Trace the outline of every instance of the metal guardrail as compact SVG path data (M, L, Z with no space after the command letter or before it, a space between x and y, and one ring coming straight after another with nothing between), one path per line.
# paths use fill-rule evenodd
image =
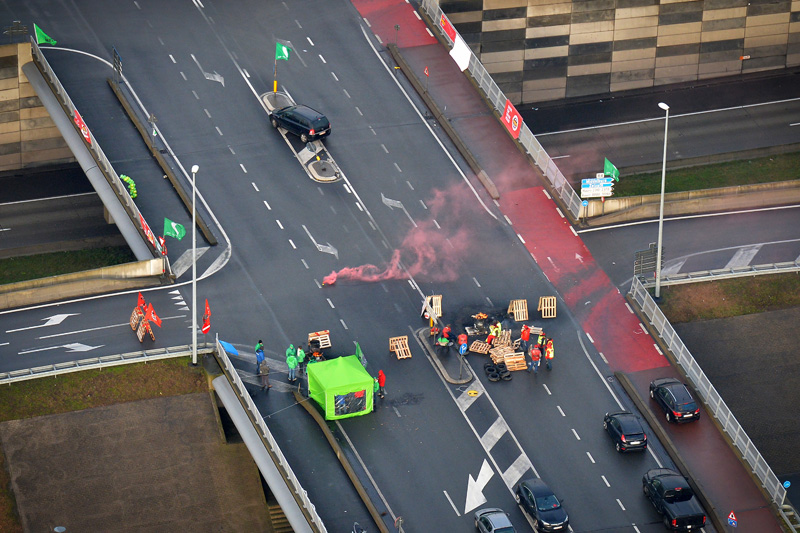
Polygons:
M776 505L780 510L785 503L786 490L765 460L692 355L648 291L638 278L634 278L628 294L632 297L673 354L704 401L706 406L728 435ZM785 513L780 511L784 519L791 526Z
M0 373L0 385L46 377L55 377L59 375L74 372L128 364L147 362L163 359L191 356L192 352L190 345L179 346L104 356L60 363ZM213 352L213 348L199 348L198 353L204 354Z
M528 155L541 170L547 178L567 208L574 220L578 220L582 204L580 198L558 167L523 121L520 130L518 141L525 149ZM472 52L467 70L500 116L504 112L507 98L475 54ZM452 46L453 42L448 35L441 30L441 18L444 14L438 4L438 0L423 0L421 6L434 23L434 27L438 34Z
M304 510L309 519L309 524L316 532L323 533L327 531L313 504L297 478L268 428L261 414L247 390L245 385L224 349L217 338L215 356L234 391L249 414L250 418L277 467L281 472L295 498Z
M83 137L87 132L92 142L84 142L93 155L99 167L118 199L125 207L129 217L136 228L156 258L161 254L149 240L141 222L143 218L138 208L128 192L127 188L122 182L101 148L88 126L86 132L80 132ZM56 97L61 105L68 113L74 127L77 127L75 121L77 109L39 47L35 39L32 35L30 38L32 55L34 62L53 90Z
M684 284L722 279L729 279L747 276L800 272L800 259L794 261L764 264L700 271L662 276L661 281L661 285L673 285ZM637 278L645 288L651 288L655 286L655 280L645 276L639 275Z

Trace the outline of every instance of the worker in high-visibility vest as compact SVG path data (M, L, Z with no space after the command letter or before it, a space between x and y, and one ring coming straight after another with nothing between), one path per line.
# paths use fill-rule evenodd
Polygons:
M545 353L546 365L548 371L552 369L552 361L554 357L554 348L552 339L548 339L546 343Z
M487 338L486 342L491 348L492 343L495 338L500 336L502 329L501 325L497 320L489 327L490 331L490 335Z

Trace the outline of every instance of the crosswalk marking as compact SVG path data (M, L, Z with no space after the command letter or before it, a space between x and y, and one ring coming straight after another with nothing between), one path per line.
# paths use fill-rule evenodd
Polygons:
M745 266L749 265L755 256L761 249L762 244L739 248L726 265L725 268L727 269Z

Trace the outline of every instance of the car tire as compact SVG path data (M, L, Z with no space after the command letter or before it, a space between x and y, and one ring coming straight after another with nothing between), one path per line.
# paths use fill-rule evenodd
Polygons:
M300 138L301 142L305 144L309 142L309 138L307 134L304 133L300 135Z
M666 412L666 419L668 423L674 422L673 421L673 417L671 413L670 412Z
M510 372L509 373L503 374L501 374L501 379L505 381L509 381L512 380L513 377Z
M277 129L279 125L278 124L277 120L275 118L271 118L271 124L273 127Z
M501 362L496 364L498 371L502 371L501 372L506 370L506 364L503 362Z
M615 445L616 451L621 453L622 451L621 447L619 442L618 441Z
M484 369L487 369L491 367L495 367L494 363L490 362L486 362L485 364L484 362Z
M643 483L642 488L643 492L645 496L648 496L648 492L647 485Z
M498 372L497 368L493 366L490 366L485 368L485 371L487 374L498 373Z
M500 376L497 372L493 372L493 373L488 374L488 380L491 382L497 382L501 380Z

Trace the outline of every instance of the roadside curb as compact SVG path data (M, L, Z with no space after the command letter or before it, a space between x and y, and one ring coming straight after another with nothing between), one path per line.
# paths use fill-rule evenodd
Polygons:
M429 339L429 335L427 339L425 334L429 332L429 328L419 328L414 334L421 346L439 370L443 378L449 383L455 385L461 385L469 383L476 378L467 364L459 367L465 369L469 377L457 379L451 376L431 345ZM459 358L464 356L456 355Z
M681 455L669 436L663 429L650 410L645 400L641 397L626 373L616 371L614 375L633 402L637 409L645 418L653 431L681 473L686 477L701 503L707 512L708 519L712 521L716 530L722 532L727 530L720 518L717 510L706 495L701 484L693 478Z

